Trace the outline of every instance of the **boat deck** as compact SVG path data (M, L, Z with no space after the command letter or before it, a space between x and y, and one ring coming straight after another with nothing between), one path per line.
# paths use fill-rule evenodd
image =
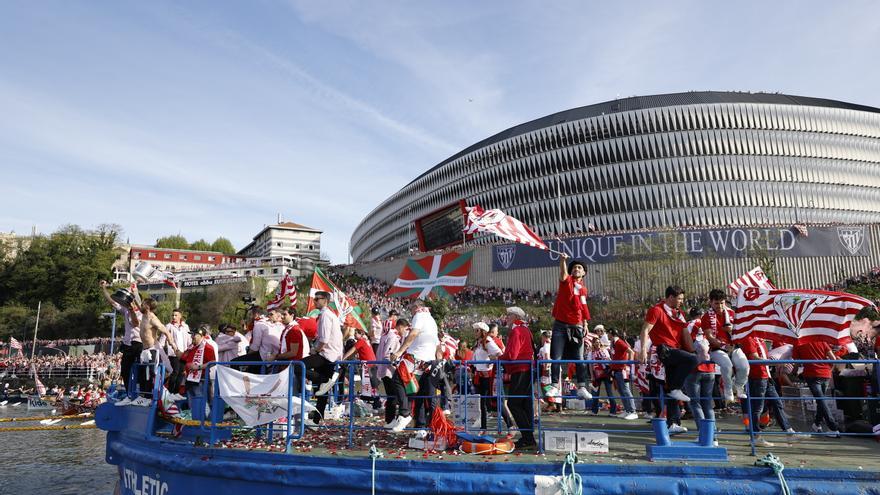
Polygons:
M773 443L774 447L756 447L757 456L752 456L748 435L741 433L745 430L737 414L717 419L719 445L728 449L729 461L720 465L735 467L753 466L756 459L770 453L780 457L787 467L798 468L880 471L880 443L874 437L846 436L837 439L823 436L813 436L807 439L794 440L782 433L778 427L772 427L763 435L766 440ZM453 451L424 451L408 448L407 443L413 432L394 434L381 428L382 417L356 418L357 425L376 429L354 430L353 447L348 448L348 420L324 422L325 427L307 430L305 437L291 442L292 453L319 456L330 456L363 458L368 457L370 446L375 445L383 454L385 459L448 461L458 462L529 463L560 463L567 453L547 450L541 455L534 451L517 451L508 455L477 456ZM543 427L564 430L619 430L609 433L609 452L601 454L593 453L579 453L580 462L601 464L687 465L691 466L706 465L719 466L718 462L684 461L671 462L649 461L646 456L646 445L654 445L654 436L647 419L628 421L603 414L592 416L583 411L570 411L542 416ZM254 450L284 451L284 443L279 434L271 444L253 439L252 435L237 434L233 440L224 443L221 447ZM691 431L673 437L673 441L696 441L695 423L685 419L682 424ZM809 431L810 424L792 418L792 426L799 431ZM491 427L495 425L494 418L490 418Z

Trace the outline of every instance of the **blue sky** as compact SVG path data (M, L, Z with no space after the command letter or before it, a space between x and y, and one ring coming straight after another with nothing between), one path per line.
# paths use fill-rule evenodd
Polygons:
M5 2L0 15L0 231L29 232L33 224L45 234L68 222L91 228L102 223L119 223L132 243L149 244L162 235L180 233L190 239L228 237L239 248L281 212L283 218L324 230L323 247L335 263L347 261L347 242L354 227L377 204L425 170L467 146L511 126L561 110L627 96L694 90L741 90L781 92L837 99L880 107L880 65L876 64L880 35L880 2L626 2L626 7L604 2L388 2L255 0L167 2Z

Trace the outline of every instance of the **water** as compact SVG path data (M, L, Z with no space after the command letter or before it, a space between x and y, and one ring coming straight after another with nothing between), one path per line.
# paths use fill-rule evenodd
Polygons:
M118 477L116 467L106 463L104 459L106 434L99 430L2 432L2 428L12 426L40 426L38 421L18 423L0 423L0 495L28 495L35 494L81 495L85 494L112 495ZM46 415L49 411L27 411L26 404L15 408L8 407L0 409L0 418ZM66 421L58 424L78 424Z

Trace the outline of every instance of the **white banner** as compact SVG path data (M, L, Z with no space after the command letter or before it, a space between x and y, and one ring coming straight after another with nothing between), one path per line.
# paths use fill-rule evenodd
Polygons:
M225 366L216 366L217 376L221 398L240 416L247 426L255 426L269 423L276 420L289 417L287 409L288 405L287 395L289 380L289 371L285 370L279 373L266 375L260 375L242 372ZM292 397L291 402L293 415L300 411L300 397ZM317 409L312 405L306 402L306 412Z

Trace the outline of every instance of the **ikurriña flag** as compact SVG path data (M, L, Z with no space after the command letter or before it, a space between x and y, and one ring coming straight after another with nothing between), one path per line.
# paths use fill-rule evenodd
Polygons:
M428 256L418 259L407 259L403 269L388 292L388 296L403 297L411 297L424 299L433 293L437 296L448 298L464 289L472 261L473 251L463 253L453 252Z
M314 272L310 289L307 307L307 317L316 317L319 313L314 303L314 296L317 291L325 291L331 294L331 299L329 303L329 308L338 315L343 324L354 327L358 327L366 330L367 327L364 322L364 316L362 308L352 299L339 289L320 268L316 267Z
M481 206L476 205L467 208L468 214L464 231L468 234L473 234L477 232L487 232L512 241L528 245L540 249L547 250L548 246L529 227L519 220L508 215L499 209L484 210Z
M756 287L742 287L738 294L733 339L737 340L752 334L772 341L777 344L794 344L806 342L823 341L837 345L845 345L851 343L850 327L854 318L863 308L874 305L868 300L852 294L817 290L767 289Z

